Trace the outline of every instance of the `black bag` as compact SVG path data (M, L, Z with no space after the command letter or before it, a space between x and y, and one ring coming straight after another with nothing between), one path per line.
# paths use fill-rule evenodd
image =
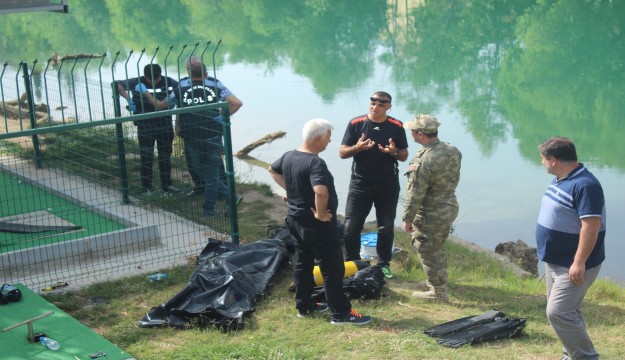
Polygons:
M19 301L23 297L21 291L12 285L5 283L0 289L0 305L4 305L10 302L15 302Z
M371 266L358 271L353 276L343 280L343 289L346 295L350 299L376 299L380 298L382 289L385 283L384 275L380 267L376 266ZM312 300L318 302L325 302L325 291L323 287L316 287L311 296Z

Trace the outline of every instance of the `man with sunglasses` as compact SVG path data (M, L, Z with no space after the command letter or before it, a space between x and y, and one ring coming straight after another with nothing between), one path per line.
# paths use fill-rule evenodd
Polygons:
M408 156L407 138L401 121L387 115L391 107L392 97L387 92L377 91L370 98L369 113L353 118L348 124L338 153L342 159L353 158L351 179L346 203L344 243L347 261L360 260L360 238L364 223L372 207L375 205L378 234L376 247L378 263L388 280L394 277L390 269L394 237L394 224L400 188L398 176L398 161L405 161Z

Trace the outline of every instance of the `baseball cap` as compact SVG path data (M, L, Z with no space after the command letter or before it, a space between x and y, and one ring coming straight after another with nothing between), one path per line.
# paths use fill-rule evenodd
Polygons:
M404 128L421 132L426 133L433 133L437 131L439 126L440 126L440 122L433 116L428 114L417 114L413 120L408 122L404 123Z

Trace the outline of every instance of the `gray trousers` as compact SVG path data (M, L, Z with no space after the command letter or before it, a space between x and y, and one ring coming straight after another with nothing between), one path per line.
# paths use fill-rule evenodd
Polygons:
M596 351L587 332L584 318L581 309L582 302L587 291L597 278L601 265L586 270L584 274L584 283L579 287L570 281L567 268L545 262L545 273L547 288L547 303L546 314L551 325L563 345L565 354L572 359L599 359L599 355Z

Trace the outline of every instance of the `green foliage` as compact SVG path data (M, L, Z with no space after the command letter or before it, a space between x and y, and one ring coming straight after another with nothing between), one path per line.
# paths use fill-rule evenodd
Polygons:
M502 63L498 86L501 97L500 103L504 113L514 128L520 143L522 155L533 161L538 161L536 146L551 136L568 136L574 140L579 153L584 155L583 161L592 160L595 166L607 166L625 169L623 157L618 155L625 151L622 141L618 138L625 129L625 123L612 120L622 118L625 111L625 104L622 100L625 96L623 64L625 45L620 39L624 23L623 13L625 4L621 1L611 2L574 2L560 1L540 3L520 19L516 34L518 41L515 49L507 54Z
M177 47L167 63L173 66L181 45L188 44L188 51L201 41L196 54L201 55L205 41L223 40L223 47L216 55L216 63L259 64L269 72L287 63L295 72L309 79L320 96L329 103L339 94L358 87L373 77L377 61L389 66L396 89L394 94L414 113L439 113L444 102L459 111L469 133L478 140L483 154L492 155L512 127L512 136L518 138L523 156L537 162L535 146L549 136L560 135L573 137L580 153L596 165L624 169L622 142L616 137L623 132L625 108L624 67L625 46L622 40L624 1L540 1L530 0L430 1L398 11L398 4L372 1L287 1L267 0L243 2L184 0L146 4L142 0L113 1L73 1L70 13L64 15L35 13L5 14L0 25L0 50L3 60L14 66L21 61L45 63L54 50L59 54L121 52L119 59L125 59L130 49L152 53L159 47L155 61L162 63L171 44ZM115 57L105 58L107 65Z

